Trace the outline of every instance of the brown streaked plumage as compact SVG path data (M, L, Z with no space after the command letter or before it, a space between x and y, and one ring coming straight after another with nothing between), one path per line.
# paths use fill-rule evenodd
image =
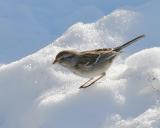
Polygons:
M83 84L80 88L86 88L90 86L94 83L106 75L105 74L106 71L110 66L115 58L121 51L123 49L131 44L144 37L144 35L141 35L131 40L124 44L114 48L108 48L98 49L87 51L78 52L78 51L67 50L59 52L56 57L53 63L53 64L58 63L63 66L67 68L77 75L84 77L90 78L87 82ZM100 76L94 80L93 79L98 76ZM90 82L92 83L89 83Z

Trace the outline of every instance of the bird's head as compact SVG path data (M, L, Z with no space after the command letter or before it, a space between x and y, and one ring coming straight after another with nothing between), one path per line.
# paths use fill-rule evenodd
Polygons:
M62 51L57 54L54 61L53 60L53 64L54 64L58 63L56 64L67 65L72 65L76 63L77 61L76 60L77 56L76 58L77 54L77 52L68 50L64 50L66 51Z

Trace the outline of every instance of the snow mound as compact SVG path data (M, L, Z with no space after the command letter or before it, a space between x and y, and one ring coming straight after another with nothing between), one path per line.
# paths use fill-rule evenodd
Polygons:
M118 45L122 43L124 39L122 37L127 34L128 30L132 23L134 23L135 19L138 15L138 13L132 11L126 10L118 10L106 16L94 23L88 24L78 23L70 27L67 32L54 42L54 46L65 47L65 48L68 47L74 48L80 50L92 49L106 47L112 47L116 45ZM123 31L122 29L123 27Z
M121 116L120 115L116 115L112 116L111 120L109 122L111 123L109 127L110 128L158 128L160 125L160 108L158 107L154 107L149 109L139 116L133 119L126 119L128 120L121 119ZM108 127L109 126L105 127L108 128Z
M120 127L156 127L160 126L159 121L159 111L160 107L158 103L159 99L158 100L159 95L158 91L160 88L160 70L159 68L160 60L159 56L160 52L160 47L147 49L138 52L132 55L126 55L130 57L122 57L125 59L118 58L113 65L107 72L107 77L86 90L79 90L78 88L86 79L76 76L67 70L57 65L52 66L52 61L58 52L64 49L70 49L83 50L116 46L124 42L129 39L128 32L132 29L134 21L139 14L135 12L127 10L118 10L104 17L95 23L88 24L78 23L70 27L63 35L50 45L42 49L36 53L20 60L7 65L2 65L0 68L0 127L3 128L78 128L89 128Z

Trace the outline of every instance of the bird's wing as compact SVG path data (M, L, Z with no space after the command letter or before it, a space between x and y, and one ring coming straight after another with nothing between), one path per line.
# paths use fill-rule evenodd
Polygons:
M117 52L113 51L109 50L111 51L102 52L100 49L100 51L96 51L95 53L95 51L93 52L89 51L91 52L83 52L79 59L78 64L77 62L77 66L83 66L81 65L86 66L91 66L99 62L105 62L105 61L113 59L117 54Z
M99 59L100 55L101 54L88 53L84 53L86 54L82 54L80 57L78 64L80 65L89 66L95 63L97 63L95 62Z
M87 53L94 52L105 52L103 51L108 52L110 52L114 49L112 48L102 48L101 49L97 49L86 51L82 52L82 53L86 53L89 52Z

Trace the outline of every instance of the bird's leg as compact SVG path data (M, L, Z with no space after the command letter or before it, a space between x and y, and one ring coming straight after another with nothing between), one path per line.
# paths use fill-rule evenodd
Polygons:
M84 84L79 87L80 88L84 88L86 84L90 82L90 81L94 79L92 78L89 79L89 80L84 83Z
M105 76L105 73L102 73L99 77L89 84L85 86L84 85L93 79L94 78L92 78L84 84L81 86L79 87L82 88L86 88L90 86Z

